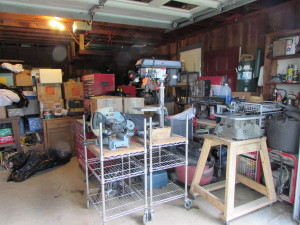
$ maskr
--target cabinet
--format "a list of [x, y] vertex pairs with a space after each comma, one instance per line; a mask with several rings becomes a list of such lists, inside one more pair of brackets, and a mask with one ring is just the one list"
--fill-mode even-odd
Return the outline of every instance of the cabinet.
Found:
[[0, 147], [2, 147], [15, 146], [17, 150], [18, 153], [21, 153], [23, 151], [21, 147], [20, 138], [20, 132], [19, 125], [20, 117], [12, 117], [10, 118], [0, 119], [0, 124], [11, 124], [15, 141], [14, 143], [5, 144], [1, 144]]
[[43, 119], [44, 142], [46, 152], [48, 149], [54, 149], [58, 150], [67, 151], [74, 153], [75, 146], [74, 143], [75, 141], [74, 134], [75, 127], [74, 122], [80, 117], [62, 117], [64, 118]]
[[[283, 32], [279, 32], [268, 34], [266, 36], [265, 52], [264, 65], [263, 89], [263, 95], [265, 100], [272, 100], [274, 88], [284, 85], [285, 89], [300, 90], [300, 83], [299, 78], [296, 83], [278, 82], [271, 82], [273, 76], [282, 73], [282, 68], [287, 66], [285, 64], [298, 64], [298, 69], [300, 65], [300, 55], [299, 53], [288, 55], [273, 56], [273, 47], [274, 41], [281, 39], [300, 35], [300, 29], [296, 29], [298, 30], [294, 30]], [[293, 93], [296, 94], [298, 93]]]

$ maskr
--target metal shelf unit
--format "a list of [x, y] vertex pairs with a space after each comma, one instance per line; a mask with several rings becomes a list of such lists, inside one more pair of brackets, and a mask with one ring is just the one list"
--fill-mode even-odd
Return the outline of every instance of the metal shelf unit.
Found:
[[[182, 198], [184, 198], [184, 204], [185, 208], [191, 208], [192, 202], [188, 197], [187, 177], [188, 153], [188, 116], [186, 119], [186, 136], [184, 137], [178, 135], [174, 135], [170, 139], [164, 140], [152, 141], [152, 119], [150, 116], [149, 122], [150, 126], [149, 131], [149, 140], [147, 140], [147, 147], [149, 151], [149, 154], [147, 154], [147, 165], [149, 165], [149, 183], [150, 183], [148, 192], [149, 198], [148, 219], [152, 219], [154, 211], [152, 206], [154, 206], [171, 201]], [[169, 180], [167, 185], [162, 187], [153, 189], [153, 172], [165, 169], [174, 168], [180, 166], [185, 166], [185, 187], [183, 190], [181, 187], [170, 181]], [[183, 144], [185, 145], [185, 160], [164, 148], [165, 147], [169, 147]], [[144, 162], [146, 161], [140, 160]]]
[[[96, 209], [102, 216], [102, 224], [106, 224], [110, 220], [133, 213], [139, 211], [144, 210], [144, 218], [148, 213], [148, 198], [142, 194], [146, 192], [147, 184], [147, 163], [142, 163], [135, 157], [140, 156], [144, 156], [144, 162], [147, 158], [147, 152], [146, 143], [144, 146], [136, 143], [130, 143], [132, 147], [126, 148], [121, 148], [114, 151], [110, 151], [103, 147], [102, 135], [98, 136], [99, 147], [94, 144], [86, 146], [84, 145], [86, 181], [86, 195], [87, 207], [89, 208], [90, 204], [94, 205]], [[132, 177], [140, 176], [144, 175], [144, 192], [136, 192], [133, 186]], [[99, 187], [93, 189], [90, 188], [88, 171], [90, 170], [100, 183]], [[108, 187], [112, 187], [114, 185], [118, 185], [118, 189], [111, 193], [107, 191]], [[88, 158], [88, 149], [96, 156], [92, 158]], [[102, 124], [99, 124], [99, 133], [102, 134]], [[146, 134], [146, 119], [144, 122], [144, 131]], [[85, 130], [84, 131], [84, 139], [86, 142]], [[85, 120], [83, 127], [85, 128]]]

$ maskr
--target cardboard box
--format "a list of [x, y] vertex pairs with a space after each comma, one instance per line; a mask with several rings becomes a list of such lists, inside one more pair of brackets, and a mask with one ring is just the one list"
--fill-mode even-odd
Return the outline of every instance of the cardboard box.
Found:
[[[171, 135], [171, 127], [167, 126], [163, 127], [154, 127], [152, 131], [152, 140], [154, 141], [156, 140], [169, 139]], [[149, 131], [148, 133], [150, 133]]]
[[273, 57], [286, 55], [286, 52], [287, 40], [285, 39], [281, 40], [278, 40], [273, 42]]
[[94, 113], [98, 108], [111, 107], [113, 108], [113, 111], [123, 112], [123, 101], [122, 97], [110, 96], [100, 96], [96, 97], [91, 97], [90, 99], [90, 103], [91, 113]]
[[81, 82], [65, 82], [64, 84], [63, 82], [63, 87], [64, 99], [83, 99], [83, 83]]
[[258, 96], [261, 94], [257, 92], [232, 92], [232, 97], [237, 97], [241, 99], [245, 99], [246, 103], [247, 102], [249, 101], [251, 96]]
[[60, 69], [39, 69], [39, 79], [40, 83], [47, 83], [45, 84], [54, 83], [62, 83], [62, 70]]
[[144, 98], [130, 97], [124, 97], [123, 100], [123, 111], [124, 113], [137, 114], [143, 114], [145, 113], [138, 110], [134, 109], [136, 107], [140, 107], [138, 108], [144, 107]]
[[12, 109], [7, 109], [8, 118], [9, 117], [24, 116], [23, 108], [10, 108]]
[[38, 100], [41, 101], [46, 101], [60, 99], [62, 98], [61, 85], [62, 84], [37, 84], [37, 90]]
[[24, 70], [23, 72], [15, 75], [15, 86], [32, 86], [33, 84], [31, 76], [31, 70]]
[[25, 95], [29, 102], [29, 103], [28, 107], [23, 107], [24, 116], [25, 115], [30, 115], [39, 114], [39, 106], [37, 98], [37, 93], [32, 91], [23, 91], [22, 93]]
[[4, 84], [8, 86], [14, 86], [14, 82], [13, 73], [8, 72], [6, 73], [0, 73], [0, 83]]
[[7, 114], [6, 107], [4, 106], [0, 106], [0, 119], [3, 119], [7, 118]]
[[68, 109], [68, 115], [72, 116], [81, 115], [84, 113], [84, 100], [80, 99], [69, 99], [65, 100], [65, 108]]
[[57, 99], [53, 100], [45, 101], [40, 101], [39, 104], [40, 116], [43, 117], [43, 112], [47, 110], [50, 110], [54, 112], [57, 109], [64, 109], [64, 100], [62, 99]]

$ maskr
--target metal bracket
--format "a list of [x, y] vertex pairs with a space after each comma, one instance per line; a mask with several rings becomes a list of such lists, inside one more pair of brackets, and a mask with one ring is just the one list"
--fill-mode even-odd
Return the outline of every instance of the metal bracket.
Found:
[[104, 7], [104, 5], [107, 0], [99, 0], [99, 4], [95, 4], [90, 8], [88, 12], [89, 12], [89, 14], [91, 17], [92, 18], [95, 13], [97, 9]]

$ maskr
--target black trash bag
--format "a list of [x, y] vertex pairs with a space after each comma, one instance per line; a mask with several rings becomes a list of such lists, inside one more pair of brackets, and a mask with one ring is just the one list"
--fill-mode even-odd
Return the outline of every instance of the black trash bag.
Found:
[[11, 160], [13, 163], [13, 170], [9, 177], [8, 176], [7, 182], [12, 181], [21, 182], [27, 179], [31, 176], [40, 171], [60, 165], [65, 164], [70, 161], [72, 155], [71, 153], [57, 150], [50, 150], [47, 152], [42, 152], [42, 153], [34, 151], [29, 151], [25, 154], [19, 153], [13, 156]]

